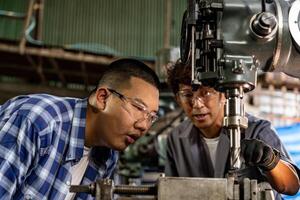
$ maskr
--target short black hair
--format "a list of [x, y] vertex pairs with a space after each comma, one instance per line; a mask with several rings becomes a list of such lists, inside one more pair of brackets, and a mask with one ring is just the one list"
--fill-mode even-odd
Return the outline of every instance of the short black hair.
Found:
[[185, 64], [183, 63], [179, 60], [177, 60], [177, 62], [167, 69], [167, 82], [169, 86], [175, 95], [178, 93], [179, 89], [179, 84], [191, 85], [191, 82], [192, 72], [190, 63]]
[[129, 78], [133, 77], [139, 78], [149, 83], [159, 89], [160, 85], [159, 79], [155, 72], [149, 67], [144, 63], [138, 60], [134, 59], [127, 58], [123, 58], [115, 61], [110, 64], [104, 72], [100, 80], [99, 79], [98, 87], [104, 84], [108, 85], [110, 87], [115, 89], [119, 87], [124, 83], [126, 83], [131, 79]]

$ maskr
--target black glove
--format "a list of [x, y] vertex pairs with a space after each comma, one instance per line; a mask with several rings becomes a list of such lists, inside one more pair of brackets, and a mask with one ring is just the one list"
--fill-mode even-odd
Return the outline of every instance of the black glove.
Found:
[[262, 141], [257, 139], [243, 139], [241, 143], [241, 151], [242, 155], [244, 158], [246, 165], [259, 167], [263, 170], [267, 171], [271, 170], [276, 166], [280, 159], [280, 155], [279, 151], [276, 150], [271, 147]]

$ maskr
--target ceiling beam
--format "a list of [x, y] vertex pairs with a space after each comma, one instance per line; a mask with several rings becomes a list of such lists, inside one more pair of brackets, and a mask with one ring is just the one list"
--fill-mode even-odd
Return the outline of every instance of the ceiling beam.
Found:
[[[14, 53], [22, 55], [22, 54], [26, 54], [35, 56], [39, 56], [52, 58], [61, 59], [91, 63], [106, 65], [108, 65], [112, 62], [120, 58], [121, 57], [97, 55], [81, 52], [75, 52], [67, 51], [62, 48], [53, 48], [33, 47], [25, 46], [24, 51], [25, 52], [20, 52], [20, 47], [17, 45], [11, 44], [7, 44], [3, 42], [0, 42], [0, 51]], [[154, 62], [146, 61], [142, 61], [146, 64], [151, 68], [154, 69], [155, 67]]]
[[[111, 63], [113, 61], [117, 59], [116, 57], [108, 57], [96, 55], [88, 54], [81, 52], [75, 52], [65, 51], [64, 49], [60, 48], [44, 48], [30, 47], [26, 46], [24, 49], [24, 54], [32, 55], [37, 56], [47, 57], [61, 59], [76, 61], [77, 61], [100, 64], [107, 65]], [[21, 54], [19, 46], [10, 44], [0, 43], [0, 51]]]

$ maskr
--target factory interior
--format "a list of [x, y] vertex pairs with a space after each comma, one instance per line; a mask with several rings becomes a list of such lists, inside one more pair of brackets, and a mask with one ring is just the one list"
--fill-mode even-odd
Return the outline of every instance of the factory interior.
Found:
[[[254, 76], [251, 70], [242, 73], [235, 77], [237, 81], [229, 86], [223, 76], [221, 83], [223, 90], [230, 91], [234, 87], [244, 88], [244, 78], [251, 83], [251, 89], [247, 88], [241, 94], [243, 101], [240, 105], [244, 107], [245, 112], [261, 118], [270, 121], [296, 166], [300, 167], [300, 52], [299, 35], [285, 34], [286, 29], [282, 29], [283, 35], [276, 33], [281, 31], [280, 17], [276, 16], [278, 8], [274, 12], [279, 25], [269, 33], [270, 37], [266, 41], [263, 36], [256, 39], [243, 39], [243, 28], [247, 26], [242, 19], [251, 14], [251, 9], [256, 10], [262, 2], [266, 2], [265, 10], [270, 9], [269, 14], [279, 4], [284, 11], [285, 5], [276, 1], [264, 1], [214, 0], [210, 1], [190, 0], [1, 0], [0, 5], [0, 107], [11, 98], [21, 95], [44, 93], [64, 97], [86, 98], [96, 86], [107, 66], [120, 58], [132, 58], [142, 61], [156, 72], [160, 81], [158, 119], [142, 137], [119, 153], [119, 159], [112, 177], [113, 181], [110, 190], [118, 193], [118, 185], [131, 186], [133, 191], [112, 195], [114, 199], [192, 199], [235, 199], [220, 195], [211, 198], [210, 194], [221, 193], [219, 182], [208, 182], [210, 189], [205, 186], [206, 177], [190, 183], [188, 178], [182, 180], [164, 179], [166, 183], [159, 182], [158, 192], [144, 195], [134, 187], [156, 185], [158, 179], [163, 177], [167, 155], [167, 139], [170, 133], [187, 118], [167, 83], [167, 69], [179, 59], [184, 60], [183, 48], [192, 49], [194, 43], [188, 44], [190, 37], [184, 38], [184, 33], [188, 34], [189, 27], [193, 27], [192, 17], [183, 19], [184, 12], [193, 5], [201, 6], [205, 3], [211, 5], [204, 7], [216, 12], [217, 20], [223, 11], [221, 30], [218, 36], [222, 38], [223, 44], [216, 47], [229, 54], [225, 59], [229, 67], [233, 55], [240, 55], [239, 61], [245, 59], [243, 66], [247, 66], [249, 59], [259, 58], [258, 68]], [[298, 31], [300, 35], [300, 0], [288, 1], [290, 7], [297, 2]], [[279, 60], [280, 64], [268, 68], [264, 66], [276, 59], [275, 54], [287, 58], [283, 61]], [[101, 190], [104, 194], [94, 192], [95, 199], [106, 199], [100, 182], [95, 182], [95, 188]], [[291, 48], [283, 46], [279, 54], [278, 40], [280, 36], [289, 37], [289, 41], [283, 41], [281, 45], [291, 43]], [[248, 11], [234, 12], [236, 8], [232, 4], [248, 4], [240, 7]], [[300, 199], [300, 191], [297, 196], [282, 195], [284, 199]], [[260, 197], [246, 198], [244, 196], [237, 199], [269, 199]], [[196, 55], [201, 50], [195, 49], [195, 60], [202, 56]], [[235, 73], [236, 68], [224, 74]], [[235, 36], [242, 41], [232, 41]], [[204, 71], [202, 77], [210, 76]], [[190, 30], [200, 31], [199, 27]], [[244, 40], [248, 43], [241, 47]], [[187, 29], [183, 30], [185, 21]], [[195, 42], [196, 49], [199, 43]]]

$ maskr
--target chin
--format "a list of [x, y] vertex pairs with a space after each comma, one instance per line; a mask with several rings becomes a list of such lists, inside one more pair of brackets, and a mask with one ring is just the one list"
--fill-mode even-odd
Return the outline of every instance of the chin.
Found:
[[209, 122], [207, 120], [203, 121], [199, 121], [194, 119], [192, 120], [194, 124], [194, 125], [198, 127], [199, 125], [199, 127], [208, 126], [209, 124]]
[[121, 144], [123, 145], [115, 145], [111, 148], [114, 150], [119, 151], [124, 151], [127, 147], [127, 145], [125, 144]]
[[126, 146], [127, 147], [122, 148], [124, 147], [116, 149], [115, 150], [119, 151], [123, 151], [128, 147]]
[[210, 127], [211, 125], [208, 123], [204, 123], [194, 122], [194, 125], [199, 129], [205, 129]]

